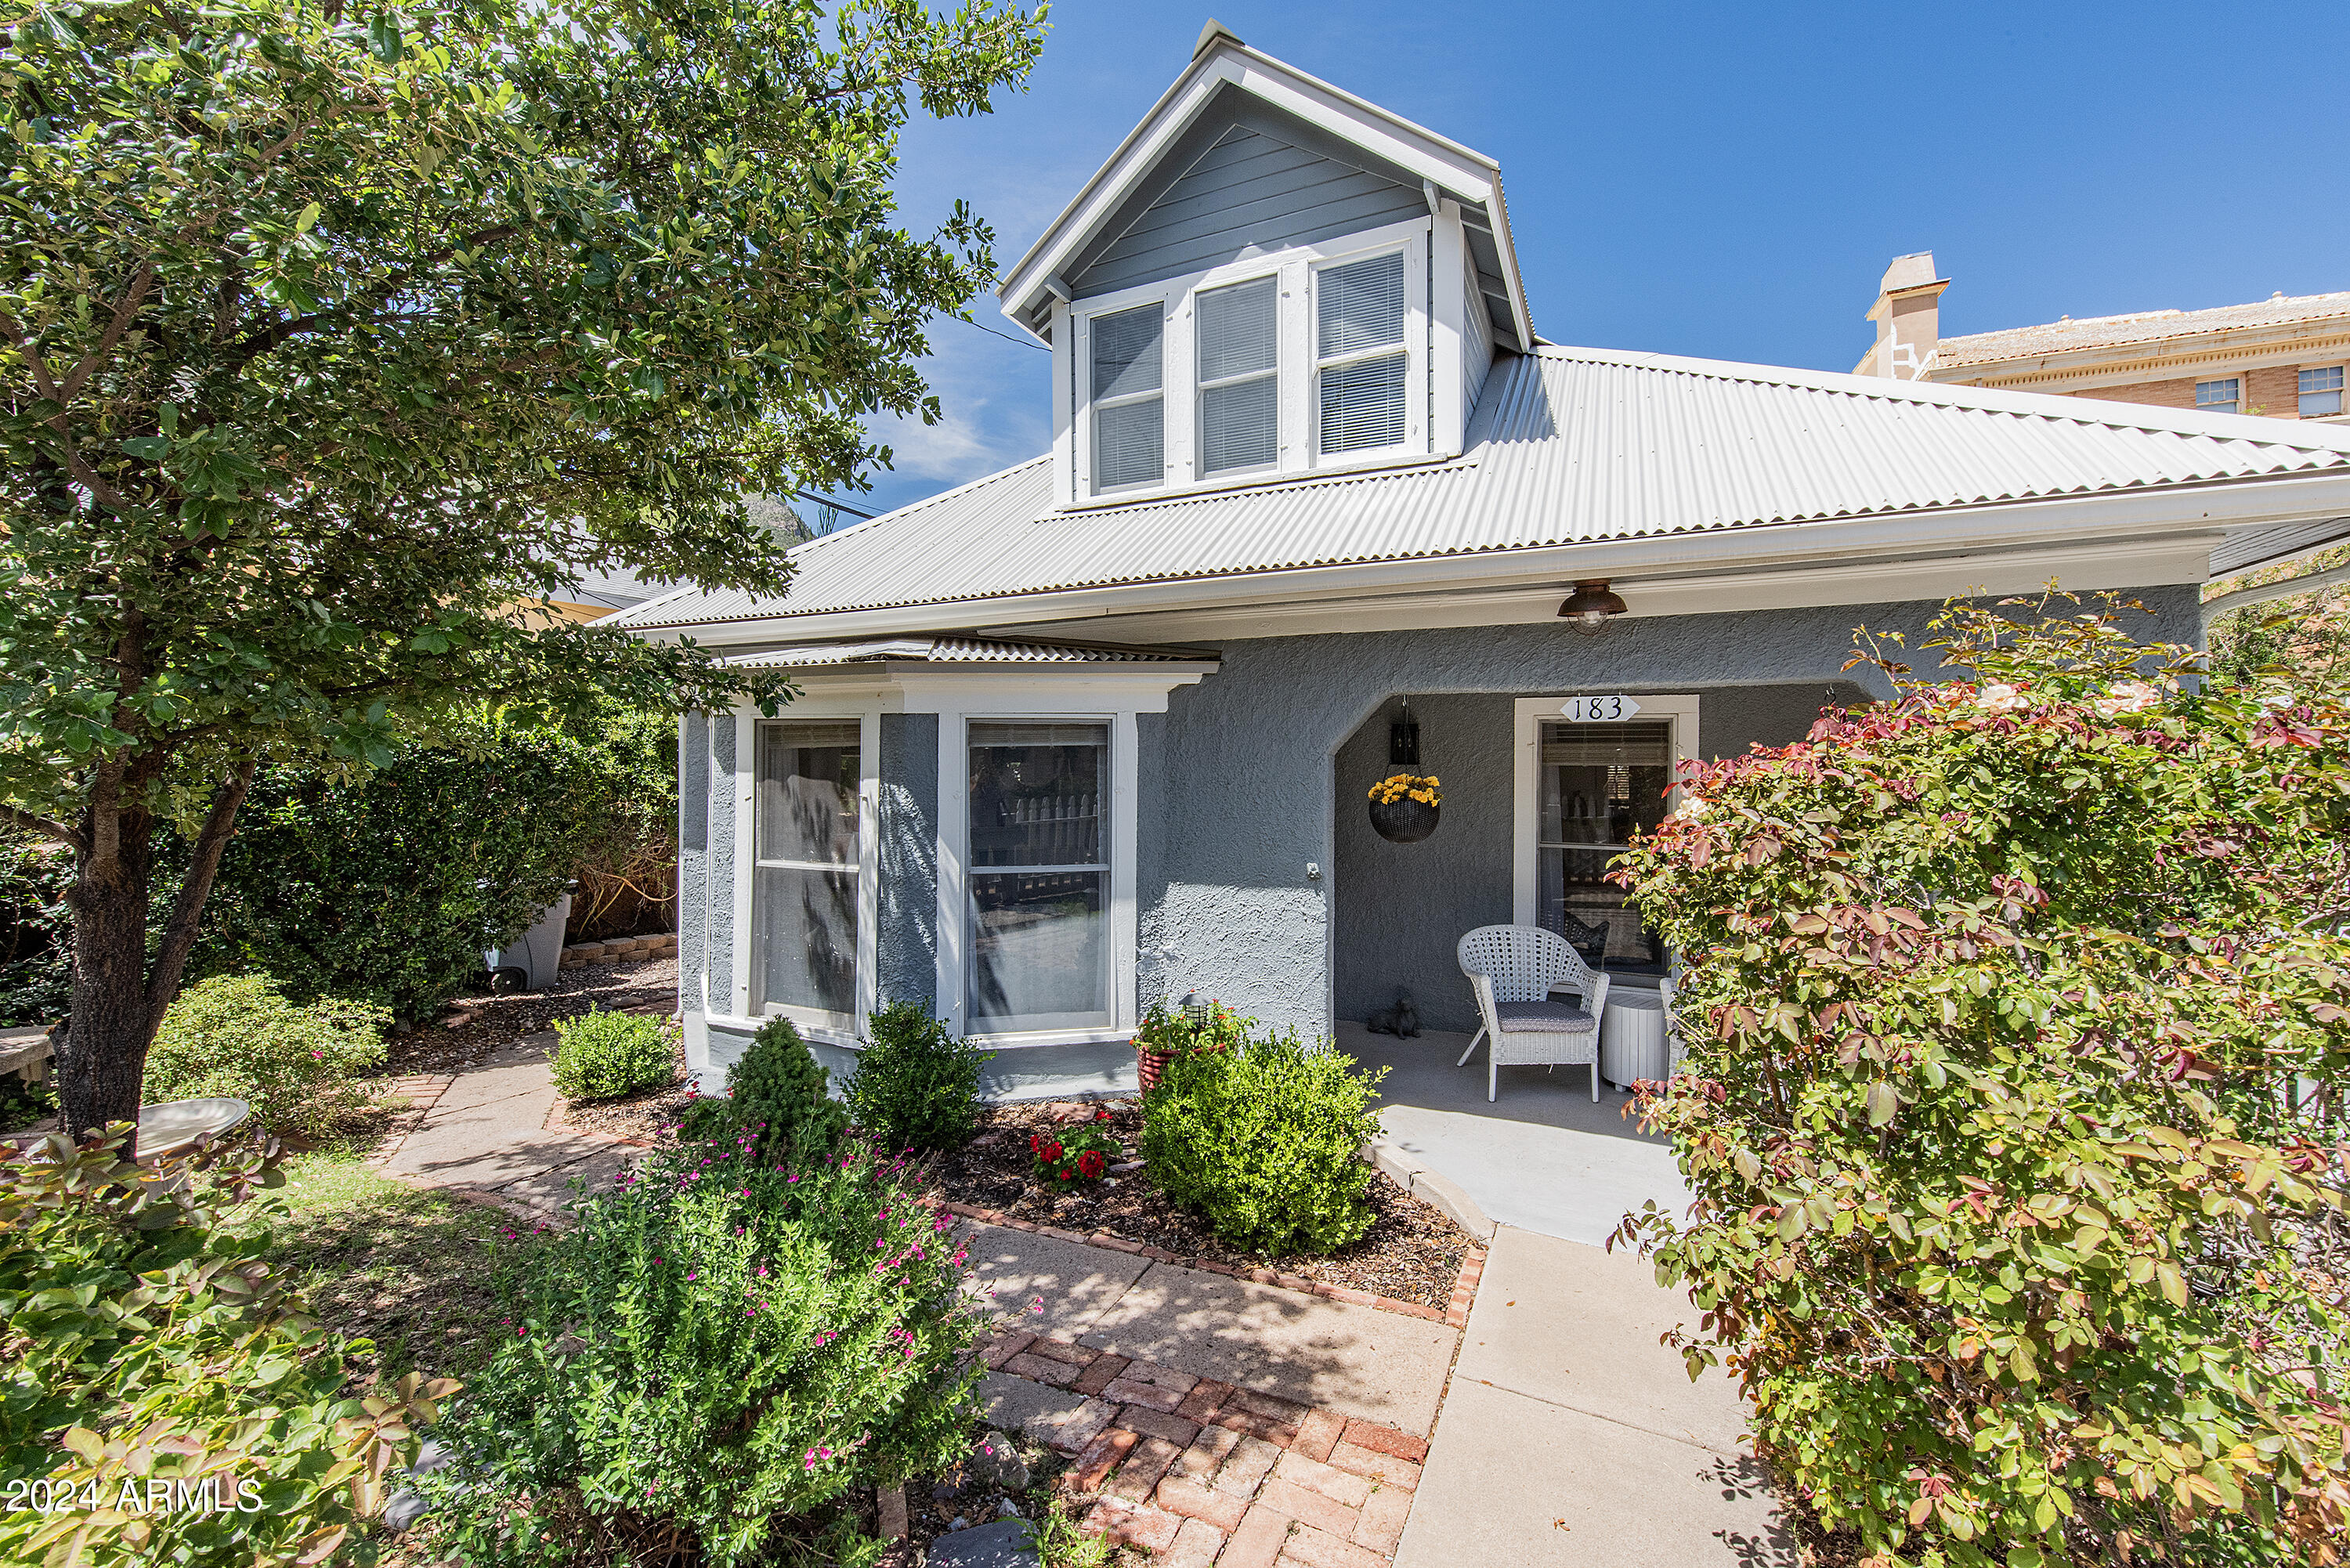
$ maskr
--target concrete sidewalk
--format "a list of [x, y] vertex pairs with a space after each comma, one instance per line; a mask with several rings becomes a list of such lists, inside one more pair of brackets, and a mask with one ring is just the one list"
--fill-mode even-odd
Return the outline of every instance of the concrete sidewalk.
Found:
[[1461, 1568], [1501, 1563], [1557, 1568], [1752, 1568], [1801, 1562], [1794, 1538], [1779, 1516], [1763, 1469], [1742, 1444], [1743, 1409], [1732, 1378], [1718, 1370], [1691, 1384], [1679, 1353], [1657, 1342], [1677, 1322], [1694, 1329], [1698, 1312], [1682, 1295], [1661, 1289], [1643, 1260], [1504, 1226], [1496, 1234], [1397, 1559], [1397, 1568]]
[[1155, 1365], [1425, 1437], [1431, 1429], [1460, 1337], [1458, 1329], [1399, 1313], [1326, 1299], [1026, 1231], [966, 1221], [972, 1284], [1012, 1325], [1100, 1352]]
[[568, 1200], [575, 1181], [600, 1188], [642, 1155], [637, 1150], [573, 1132], [548, 1129], [547, 1123], [559, 1100], [551, 1078], [550, 1060], [557, 1037], [549, 1030], [502, 1046], [481, 1064], [457, 1075], [406, 1136], [376, 1158], [381, 1170], [413, 1185], [455, 1189], [545, 1212], [558, 1211]]

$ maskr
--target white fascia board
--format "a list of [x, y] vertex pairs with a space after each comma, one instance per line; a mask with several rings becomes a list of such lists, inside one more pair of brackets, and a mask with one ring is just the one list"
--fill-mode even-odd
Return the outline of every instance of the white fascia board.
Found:
[[[1219, 89], [1228, 83], [1468, 200], [1493, 208], [1498, 221], [1499, 170], [1494, 161], [1247, 47], [1227, 42], [1211, 47], [1179, 78], [1018, 263], [1009, 270], [998, 292], [1003, 314], [1025, 331], [1038, 295], [1103, 223], [1107, 222], [1178, 138], [1187, 131]], [[1510, 286], [1518, 291], [1513, 265]], [[1514, 305], [1523, 313], [1521, 292]]]
[[1345, 564], [700, 626], [691, 629], [708, 643], [822, 639], [1054, 622], [1244, 604], [1272, 605], [1382, 591], [1433, 587], [1463, 589], [1740, 566], [1825, 565], [1887, 555], [2042, 549], [2062, 542], [2157, 537], [2184, 532], [2202, 535], [2251, 524], [2319, 520], [2350, 513], [2350, 473], [2235, 480], [2145, 492], [1929, 509], [1887, 516], [1749, 524], [1443, 556]]

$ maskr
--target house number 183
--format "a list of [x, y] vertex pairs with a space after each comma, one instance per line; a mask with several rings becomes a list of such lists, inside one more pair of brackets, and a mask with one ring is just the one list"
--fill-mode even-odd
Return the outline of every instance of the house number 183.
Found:
[[1639, 704], [1630, 697], [1616, 694], [1571, 698], [1561, 709], [1562, 713], [1570, 722], [1610, 722], [1628, 720], [1639, 711]]

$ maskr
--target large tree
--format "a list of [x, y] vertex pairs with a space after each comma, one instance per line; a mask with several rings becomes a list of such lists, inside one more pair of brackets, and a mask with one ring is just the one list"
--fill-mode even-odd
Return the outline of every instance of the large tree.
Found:
[[[61, 1096], [72, 1129], [135, 1114], [146, 1048], [178, 982], [205, 896], [258, 762], [313, 755], [364, 770], [393, 737], [474, 703], [521, 699], [576, 711], [598, 693], [691, 706], [781, 691], [702, 654], [518, 611], [588, 571], [612, 567], [775, 593], [789, 568], [739, 497], [794, 486], [847, 486], [887, 454], [864, 441], [860, 416], [879, 410], [938, 417], [915, 369], [928, 317], [960, 310], [993, 275], [990, 231], [962, 206], [929, 238], [899, 230], [891, 192], [898, 131], [911, 113], [979, 113], [1033, 66], [1044, 19], [985, 0], [940, 17], [915, 0], [852, 0], [826, 13], [795, 0], [433, 1], [374, 11], [293, 0], [36, 5], [0, 38], [0, 813], [71, 847], [75, 976]], [[155, 841], [168, 820], [192, 836], [192, 864], [150, 941]]]

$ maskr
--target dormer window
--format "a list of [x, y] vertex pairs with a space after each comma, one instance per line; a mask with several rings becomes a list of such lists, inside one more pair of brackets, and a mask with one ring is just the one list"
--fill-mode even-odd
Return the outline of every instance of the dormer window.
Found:
[[1211, 476], [1275, 467], [1280, 459], [1278, 373], [1278, 278], [1269, 275], [1200, 292], [1196, 303], [1201, 471]]
[[1407, 446], [1409, 423], [1408, 390], [1409, 383], [1404, 255], [1399, 251], [1359, 261], [1322, 267], [1316, 273], [1318, 397], [1321, 452], [1326, 454], [1365, 452]]
[[1068, 498], [1074, 504], [1351, 469], [1458, 452], [1461, 410], [1448, 406], [1442, 434], [1432, 433], [1429, 402], [1435, 330], [1427, 297], [1430, 225], [1424, 220], [1249, 259], [1178, 279], [1072, 302], [1063, 307], [1070, 350], [1083, 372], [1067, 379]]
[[1106, 491], [1164, 483], [1164, 401], [1162, 392], [1162, 307], [1157, 303], [1096, 317], [1091, 324], [1094, 462], [1097, 490]]

